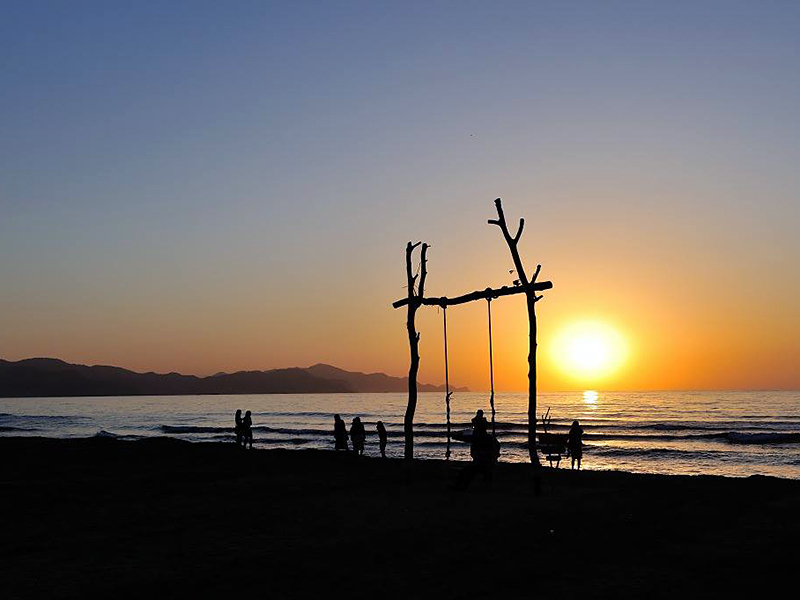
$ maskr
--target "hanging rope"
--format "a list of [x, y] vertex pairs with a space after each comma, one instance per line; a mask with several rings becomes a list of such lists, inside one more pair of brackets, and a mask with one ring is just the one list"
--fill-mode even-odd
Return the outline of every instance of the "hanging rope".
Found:
[[449, 386], [448, 348], [446, 310], [446, 306], [442, 308], [443, 316], [444, 340], [445, 385], [446, 385], [446, 421], [447, 433], [446, 458], [448, 461], [451, 454], [451, 432], [450, 409], [450, 400], [451, 394]]
[[488, 328], [489, 350], [490, 382], [490, 388], [491, 392], [490, 397], [492, 431], [492, 435], [495, 436], [495, 414], [496, 416], [494, 399], [495, 393], [494, 388], [493, 365], [493, 355], [492, 332], [491, 302], [491, 298], [487, 298], [488, 318]]

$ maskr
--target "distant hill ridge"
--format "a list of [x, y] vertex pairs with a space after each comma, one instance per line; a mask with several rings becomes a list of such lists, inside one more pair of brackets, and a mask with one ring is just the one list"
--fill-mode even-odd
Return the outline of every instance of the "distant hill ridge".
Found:
[[[298, 367], [258, 371], [220, 372], [211, 376], [201, 377], [176, 373], [160, 374], [152, 372], [140, 373], [113, 366], [90, 366], [68, 363], [59, 359], [47, 358], [33, 358], [13, 362], [0, 359], [0, 397], [44, 397], [211, 394], [318, 393], [406, 392], [408, 378], [390, 376], [383, 373], [350, 372], [327, 364], [316, 364], [307, 368]], [[444, 387], [419, 383], [419, 391], [443, 391]], [[453, 388], [457, 391], [467, 391], [467, 388]]]

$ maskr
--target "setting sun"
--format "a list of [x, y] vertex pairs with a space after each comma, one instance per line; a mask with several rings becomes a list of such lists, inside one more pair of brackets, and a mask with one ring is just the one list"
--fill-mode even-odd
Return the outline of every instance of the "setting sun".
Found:
[[602, 379], [616, 371], [624, 361], [626, 353], [626, 344], [622, 335], [614, 328], [606, 324], [592, 321], [585, 321], [569, 325], [558, 334], [553, 345], [553, 359], [557, 366], [572, 378], [581, 381], [596, 381]]

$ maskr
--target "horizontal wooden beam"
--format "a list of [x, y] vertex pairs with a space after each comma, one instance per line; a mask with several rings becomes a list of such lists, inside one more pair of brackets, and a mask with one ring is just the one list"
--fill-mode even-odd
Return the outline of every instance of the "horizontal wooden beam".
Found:
[[[476, 291], [453, 298], [442, 297], [434, 298], [422, 298], [421, 305], [445, 307], [462, 304], [476, 300], [494, 298], [523, 293], [525, 290], [523, 286], [516, 286], [510, 287], [504, 286], [498, 289], [487, 288], [481, 291]], [[534, 291], [544, 291], [552, 288], [553, 285], [551, 281], [535, 282], [533, 286]], [[392, 303], [393, 308], [399, 308], [409, 303], [409, 298], [404, 298]]]

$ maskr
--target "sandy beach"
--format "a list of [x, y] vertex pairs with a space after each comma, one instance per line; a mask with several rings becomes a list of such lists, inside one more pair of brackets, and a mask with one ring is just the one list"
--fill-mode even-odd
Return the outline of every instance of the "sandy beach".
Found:
[[228, 443], [191, 443], [161, 438], [132, 442], [104, 439], [1, 438], [4, 461], [2, 484], [3, 522], [2, 569], [6, 597], [185, 596], [311, 597], [315, 596], [401, 598], [535, 597], [540, 594], [568, 597], [697, 597], [702, 593], [743, 595], [747, 590], [776, 589], [782, 580], [792, 582], [800, 502], [800, 482], [761, 477], [743, 479], [636, 475], [618, 472], [545, 472], [542, 496], [533, 496], [526, 465], [499, 464], [490, 488], [478, 477], [467, 492], [454, 491], [448, 486], [464, 463], [418, 460], [410, 471], [402, 461], [374, 459], [322, 451], [240, 450]]

